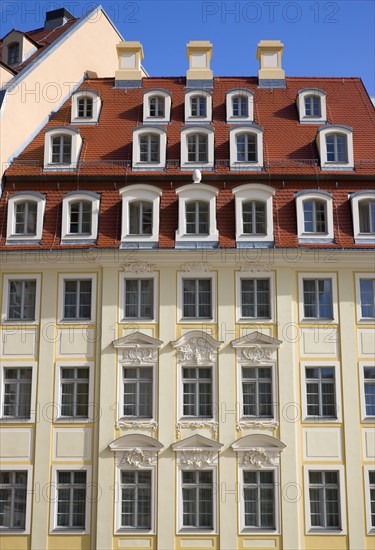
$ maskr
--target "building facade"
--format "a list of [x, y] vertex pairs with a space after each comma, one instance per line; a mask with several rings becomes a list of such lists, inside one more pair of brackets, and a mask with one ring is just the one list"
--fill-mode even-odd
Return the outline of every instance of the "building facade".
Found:
[[113, 548], [194, 549], [373, 549], [375, 528], [375, 457], [374, 242], [375, 228], [374, 155], [375, 111], [360, 79], [286, 77], [282, 68], [283, 45], [278, 41], [260, 41], [257, 51], [260, 67], [257, 77], [214, 77], [210, 68], [212, 44], [203, 41], [188, 43], [189, 68], [185, 77], [146, 78], [140, 65], [144, 54], [138, 41], [117, 44], [119, 67], [114, 77], [87, 79], [7, 170], [0, 206], [2, 272], [1, 287], [1, 431], [0, 525], [3, 549]]

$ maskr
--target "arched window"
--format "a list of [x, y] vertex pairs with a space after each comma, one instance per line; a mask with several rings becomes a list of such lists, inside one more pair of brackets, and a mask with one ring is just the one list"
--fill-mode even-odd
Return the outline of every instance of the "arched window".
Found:
[[363, 190], [352, 194], [349, 196], [352, 210], [353, 226], [353, 230], [355, 243], [375, 243], [375, 191], [369, 190]]
[[7, 61], [8, 65], [15, 65], [20, 63], [20, 46], [19, 42], [14, 42], [8, 45], [7, 57]]
[[226, 119], [227, 123], [253, 122], [253, 103], [254, 105], [253, 93], [251, 90], [243, 88], [238, 88], [236, 89], [228, 90], [226, 94]]
[[208, 139], [207, 135], [198, 133], [189, 135], [187, 140], [188, 146], [188, 162], [192, 162], [203, 163], [208, 162]]
[[319, 190], [306, 190], [295, 194], [297, 215], [297, 228], [298, 238], [300, 242], [333, 242], [334, 237], [333, 220], [333, 203], [331, 194], [325, 191]]
[[317, 135], [317, 146], [319, 151], [321, 167], [324, 170], [352, 170], [354, 167], [353, 142], [353, 137], [352, 128], [342, 125], [326, 125], [319, 128]]
[[212, 118], [212, 97], [210, 92], [206, 90], [191, 89], [185, 93], [185, 122], [194, 122], [196, 121], [210, 123]]
[[71, 120], [72, 124], [93, 124], [98, 122], [101, 106], [101, 101], [99, 93], [96, 90], [80, 88], [77, 92], [74, 93], [72, 97]]
[[236, 243], [237, 247], [245, 247], [247, 242], [259, 242], [271, 244], [274, 240], [273, 231], [272, 198], [275, 192], [273, 188], [265, 185], [257, 184], [245, 184], [232, 189], [235, 196], [236, 224]]
[[72, 140], [70, 135], [60, 134], [62, 135], [57, 135], [52, 138], [52, 151], [51, 164], [70, 164], [71, 160]]
[[91, 202], [87, 201], [78, 201], [70, 203], [70, 234], [91, 234], [92, 209]]
[[40, 241], [42, 237], [44, 209], [45, 209], [45, 195], [35, 192], [22, 192], [15, 193], [9, 198], [8, 205], [7, 240], [7, 242], [17, 241], [28, 242]]
[[204, 246], [216, 246], [219, 238], [216, 221], [216, 198], [218, 191], [215, 187], [200, 183], [198, 184], [191, 184], [179, 187], [176, 191], [179, 201], [179, 224], [176, 233], [176, 247], [180, 246], [197, 248], [198, 243], [203, 243]]
[[231, 170], [258, 170], [263, 168], [263, 132], [262, 128], [256, 125], [248, 126], [240, 125], [238, 126], [233, 126], [230, 130], [230, 166]]
[[144, 248], [151, 248], [156, 247], [159, 239], [159, 232], [160, 202], [161, 190], [154, 186], [146, 184], [136, 184], [122, 188], [119, 192], [122, 198], [122, 219], [121, 242], [121, 247], [133, 247], [138, 246]]
[[166, 144], [167, 142], [165, 129], [161, 127], [147, 125], [143, 125], [136, 128], [133, 132], [133, 151], [132, 166], [133, 170], [160, 170], [165, 168], [166, 160]]
[[79, 158], [82, 142], [79, 129], [71, 126], [66, 126], [62, 127], [54, 127], [46, 129], [45, 138], [44, 165], [44, 170], [63, 170], [76, 168]]
[[139, 138], [140, 152], [140, 162], [152, 163], [153, 162], [158, 163], [160, 160], [160, 139], [158, 135], [154, 134], [144, 134]]
[[100, 207], [100, 196], [95, 193], [87, 191], [75, 191], [65, 195], [63, 199], [62, 224], [62, 234], [61, 236], [62, 244], [66, 244], [73, 241], [81, 241], [81, 240], [93, 242], [97, 239], [99, 211]]
[[311, 88], [298, 91], [297, 102], [297, 107], [299, 114], [299, 119], [300, 123], [309, 124], [326, 123], [326, 95], [325, 91], [320, 89]]
[[150, 90], [145, 90], [143, 98], [143, 122], [162, 123], [167, 123], [170, 121], [171, 103], [171, 94], [169, 90], [159, 89], [148, 89]]

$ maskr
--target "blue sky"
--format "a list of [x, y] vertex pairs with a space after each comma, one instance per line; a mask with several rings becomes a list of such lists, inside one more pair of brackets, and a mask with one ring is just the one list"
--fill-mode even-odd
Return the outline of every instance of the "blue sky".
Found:
[[[281, 39], [285, 44], [283, 66], [288, 76], [361, 76], [370, 96], [375, 96], [375, 2], [371, 0], [312, 0], [294, 1], [275, 0], [233, 1], [147, 1], [122, 1], [102, 0], [102, 5], [126, 40], [141, 40], [145, 55], [144, 66], [151, 76], [165, 76], [184, 75], [187, 67], [185, 45], [190, 40], [204, 39], [213, 42], [214, 48], [212, 67], [215, 75], [256, 75], [259, 66], [255, 56], [257, 43], [261, 39]], [[0, 11], [2, 36], [14, 27], [27, 30], [43, 25], [45, 11], [64, 6], [76, 16], [81, 16], [94, 6], [95, 2], [80, 0], [27, 1], [2, 0]]]

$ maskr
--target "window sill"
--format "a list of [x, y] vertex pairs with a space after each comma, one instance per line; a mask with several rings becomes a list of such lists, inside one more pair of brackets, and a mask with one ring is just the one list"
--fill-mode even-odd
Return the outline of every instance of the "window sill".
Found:
[[9, 326], [13, 325], [18, 326], [22, 325], [23, 327], [24, 325], [31, 326], [38, 326], [39, 324], [39, 320], [25, 320], [7, 319], [3, 319], [2, 323], [5, 325]]
[[307, 117], [303, 117], [298, 121], [302, 124], [312, 124], [325, 125], [326, 123], [326, 119], [322, 118], [315, 117], [311, 117], [305, 116]]
[[141, 325], [148, 324], [153, 324], [157, 323], [157, 320], [154, 318], [150, 319], [134, 318], [123, 318], [119, 320], [120, 325], [121, 324], [137, 324], [135, 325], [143, 324]]
[[148, 529], [128, 528], [119, 528], [113, 533], [116, 535], [124, 535], [128, 536], [135, 535], [155, 535], [155, 531], [153, 530]]
[[60, 424], [85, 424], [93, 422], [94, 421], [90, 418], [66, 417], [58, 417], [54, 419], [54, 422]]
[[31, 532], [30, 531], [22, 528], [20, 529], [14, 528], [0, 527], [0, 533], [2, 536], [13, 535], [27, 535]]
[[362, 423], [369, 424], [375, 424], [375, 416], [367, 416], [362, 418]]
[[89, 531], [85, 529], [79, 528], [76, 529], [72, 528], [54, 528], [54, 529], [50, 531], [50, 535], [88, 535]]
[[11, 423], [18, 424], [31, 424], [35, 423], [35, 419], [33, 418], [13, 417], [0, 417], [0, 423], [13, 424]]
[[82, 244], [80, 245], [96, 244], [97, 240], [96, 238], [87, 238], [81, 237], [71, 238], [65, 237], [61, 239], [60, 244], [63, 245], [73, 245]]
[[371, 235], [367, 236], [358, 234], [360, 235], [354, 235], [354, 240], [355, 244], [371, 244], [371, 245], [375, 244], [375, 235]]
[[265, 529], [261, 528], [253, 527], [255, 528], [248, 527], [244, 527], [239, 533], [239, 535], [246, 535], [248, 536], [253, 534], [256, 535], [279, 535], [280, 533], [277, 529], [269, 528], [270, 529], [264, 528]]
[[255, 324], [259, 325], [260, 324], [272, 324], [276, 321], [272, 318], [253, 318], [241, 317], [237, 319], [237, 323], [242, 324], [247, 324], [251, 325]]
[[327, 424], [341, 424], [341, 419], [337, 418], [330, 417], [308, 416], [310, 417], [305, 417], [302, 419], [302, 423], [311, 425], [320, 424], [318, 425]]
[[191, 535], [189, 536], [196, 535], [202, 536], [205, 535], [217, 535], [219, 531], [210, 529], [194, 528], [195, 527], [189, 528], [185, 527], [179, 530], [178, 530], [176, 534], [179, 535]]
[[196, 169], [198, 169], [202, 171], [213, 171], [214, 166], [214, 162], [186, 162], [181, 164], [180, 169], [183, 171], [190, 171]]
[[340, 528], [329, 530], [331, 529], [319, 528], [313, 528], [308, 530], [307, 529], [306, 535], [316, 535], [329, 536], [346, 535], [346, 534], [343, 529], [338, 529]]
[[354, 167], [353, 165], [338, 163], [326, 163], [321, 165], [321, 170], [326, 171], [354, 171]]
[[5, 244], [8, 245], [32, 245], [37, 246], [41, 244], [41, 239], [40, 237], [36, 238], [18, 238], [8, 237], [6, 240]]
[[137, 163], [137, 162], [132, 165], [132, 170], [135, 171], [163, 171], [166, 169], [165, 162], [164, 164], [160, 163]]
[[44, 166], [43, 170], [46, 171], [52, 171], [50, 172], [56, 171], [60, 171], [58, 172], [65, 171], [76, 171], [77, 169], [77, 163], [73, 163], [68, 165], [66, 164], [49, 164]]
[[95, 321], [92, 319], [59, 319], [58, 322], [58, 324], [65, 325], [95, 325]]
[[316, 325], [338, 325], [338, 321], [335, 319], [331, 319], [325, 318], [327, 319], [319, 318], [304, 318], [300, 320], [300, 324], [307, 325], [311, 325], [312, 327]]
[[214, 319], [210, 318], [182, 318], [178, 320], [179, 325], [180, 324], [214, 324], [216, 321]]

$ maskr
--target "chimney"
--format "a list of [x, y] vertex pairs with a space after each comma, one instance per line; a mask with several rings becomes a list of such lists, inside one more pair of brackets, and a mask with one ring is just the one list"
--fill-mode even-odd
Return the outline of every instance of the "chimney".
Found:
[[60, 8], [55, 10], [46, 12], [46, 17], [44, 27], [45, 30], [50, 30], [66, 24], [70, 19], [74, 19], [74, 15], [72, 15], [69, 11], [64, 8]]
[[119, 68], [115, 73], [115, 88], [138, 88], [142, 87], [142, 78], [144, 75], [141, 65], [142, 60], [144, 59], [143, 48], [141, 43], [137, 41], [122, 41], [116, 45], [119, 63]]
[[260, 63], [260, 67], [258, 73], [258, 83], [259, 87], [264, 88], [272, 87], [275, 88], [285, 88], [285, 73], [282, 69], [282, 64], [281, 64], [284, 45], [280, 40], [261, 40], [258, 44], [256, 56]]
[[212, 57], [213, 45], [208, 41], [190, 41], [187, 45], [187, 56], [189, 60], [189, 68], [186, 74], [187, 83], [187, 87], [213, 87], [213, 73], [210, 68], [210, 64]]

